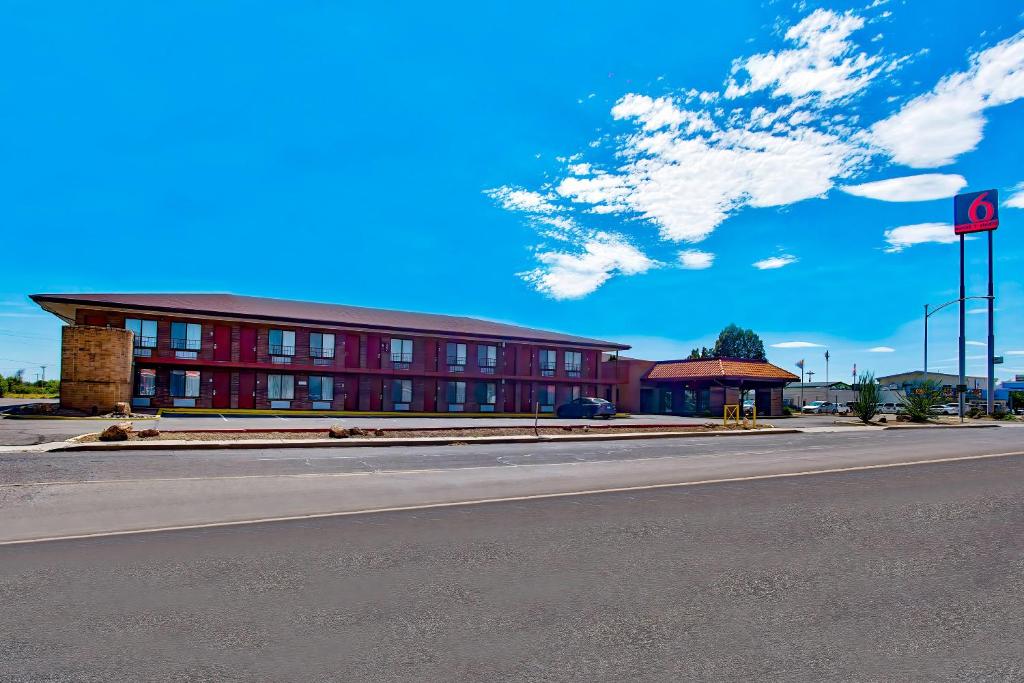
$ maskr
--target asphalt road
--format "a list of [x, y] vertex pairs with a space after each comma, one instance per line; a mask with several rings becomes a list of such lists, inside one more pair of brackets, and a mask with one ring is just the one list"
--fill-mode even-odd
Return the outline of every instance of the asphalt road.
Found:
[[1024, 595], [1024, 457], [1003, 458], [611, 494], [16, 546], [0, 547], [0, 680], [9, 681], [66, 680], [625, 681], [728, 680], [1022, 680], [1024, 652], [1020, 642]]
[[[164, 430], [277, 429], [326, 429], [335, 424], [347, 427], [378, 428], [521, 426], [534, 424], [531, 418], [394, 417], [343, 417], [259, 416], [229, 415], [188, 416], [170, 415], [151, 420], [136, 421], [137, 428], [154, 427]], [[5, 419], [0, 416], [0, 446], [21, 446], [62, 441], [85, 433], [102, 431], [105, 427], [124, 420], [80, 419]], [[637, 415], [617, 418], [611, 424], [703, 424], [711, 418], [692, 418], [667, 415]], [[807, 415], [793, 418], [768, 418], [767, 420], [782, 426], [814, 426], [831, 425], [836, 419], [832, 416]], [[543, 418], [540, 423], [548, 425], [574, 424], [608, 425], [608, 420], [594, 420]]]

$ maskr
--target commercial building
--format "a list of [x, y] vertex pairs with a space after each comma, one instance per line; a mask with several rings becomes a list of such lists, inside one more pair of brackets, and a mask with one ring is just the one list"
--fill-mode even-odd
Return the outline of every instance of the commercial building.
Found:
[[628, 377], [614, 357], [628, 345], [471, 318], [222, 294], [36, 294], [30, 298], [65, 322], [62, 356], [62, 405], [90, 411], [106, 411], [119, 399], [140, 407], [438, 412], [443, 413], [531, 413], [536, 402], [545, 413], [577, 396], [599, 396], [615, 402]]
[[724, 405], [738, 404], [742, 400], [753, 401], [758, 414], [768, 416], [782, 414], [783, 390], [787, 383], [799, 379], [794, 374], [765, 361], [725, 358], [711, 359], [691, 359], [653, 362], [640, 378], [640, 412], [717, 416], [722, 415]]
[[813, 401], [828, 401], [838, 403], [846, 403], [856, 400], [857, 393], [848, 383], [840, 381], [833, 382], [797, 382], [788, 384], [785, 388], [783, 398], [783, 403], [791, 408], [800, 409], [804, 405]]

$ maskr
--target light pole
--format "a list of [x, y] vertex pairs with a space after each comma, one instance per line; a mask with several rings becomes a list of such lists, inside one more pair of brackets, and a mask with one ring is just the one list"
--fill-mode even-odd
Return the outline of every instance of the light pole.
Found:
[[[925, 312], [924, 319], [924, 346], [923, 350], [924, 372], [924, 379], [928, 380], [928, 322], [930, 317], [944, 308], [955, 303], [962, 303], [970, 299], [985, 299], [990, 301], [995, 297], [989, 296], [971, 296], [950, 300], [931, 310], [929, 303], [924, 305]], [[962, 357], [964, 353], [962, 343], [961, 345], [961, 364], [964, 360]], [[961, 416], [963, 411], [963, 402], [959, 400]], [[994, 351], [990, 350], [990, 357]], [[961, 332], [961, 342], [963, 336]]]
[[830, 389], [829, 378], [829, 365], [830, 355], [828, 350], [825, 351], [824, 356], [826, 363], [826, 397], [828, 401], [831, 401]]

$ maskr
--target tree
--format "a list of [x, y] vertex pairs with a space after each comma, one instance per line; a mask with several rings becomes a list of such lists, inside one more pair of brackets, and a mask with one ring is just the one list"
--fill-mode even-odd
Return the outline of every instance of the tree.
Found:
[[856, 401], [850, 404], [853, 414], [860, 418], [864, 423], [869, 423], [872, 418], [877, 414], [878, 410], [877, 405], [880, 401], [880, 391], [879, 387], [876, 383], [873, 373], [865, 372], [858, 377], [859, 389]]
[[730, 324], [721, 331], [712, 351], [712, 357], [721, 358], [725, 357], [765, 361], [766, 357], [763, 343], [759, 336], [750, 329], [743, 329], [734, 324]]
[[706, 347], [701, 347], [701, 349], [693, 348], [687, 359], [706, 359], [713, 358], [712, 352]]

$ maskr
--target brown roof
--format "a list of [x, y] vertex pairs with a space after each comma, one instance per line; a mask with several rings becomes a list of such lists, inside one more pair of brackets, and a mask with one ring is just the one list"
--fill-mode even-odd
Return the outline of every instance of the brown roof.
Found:
[[722, 358], [718, 359], [703, 359], [666, 361], [658, 362], [648, 373], [645, 379], [677, 380], [700, 379], [736, 379], [796, 381], [799, 377], [766, 361]]
[[68, 306], [99, 305], [121, 309], [179, 313], [179, 312], [236, 318], [253, 318], [291, 323], [336, 325], [395, 331], [409, 331], [571, 344], [609, 349], [629, 349], [624, 344], [466, 317], [378, 309], [336, 304], [307, 302], [216, 293], [145, 293], [109, 294], [35, 294], [30, 297], [45, 308], [62, 317]]

